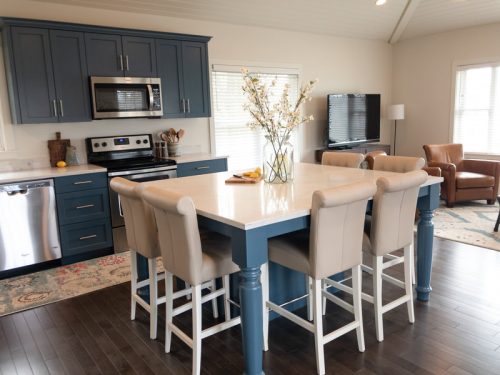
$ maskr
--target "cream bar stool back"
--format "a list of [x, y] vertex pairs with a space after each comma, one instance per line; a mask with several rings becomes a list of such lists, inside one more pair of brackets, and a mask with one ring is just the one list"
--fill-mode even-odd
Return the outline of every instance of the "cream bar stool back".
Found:
[[[363, 244], [363, 251], [369, 252], [372, 256], [373, 272], [373, 296], [363, 293], [363, 299], [374, 304], [377, 340], [382, 342], [384, 338], [383, 329], [383, 314], [402, 304], [406, 304], [410, 323], [414, 323], [413, 295], [411, 277], [413, 266], [413, 240], [414, 218], [420, 185], [426, 181], [428, 174], [424, 171], [415, 171], [388, 177], [382, 177], [377, 180], [377, 192], [374, 197], [371, 226], [364, 235]], [[384, 256], [402, 248], [404, 249], [404, 282], [385, 274], [384, 270], [401, 262], [392, 260], [385, 262], [383, 260]], [[382, 279], [405, 290], [405, 295], [385, 305], [382, 304]], [[334, 286], [350, 293], [350, 288], [334, 281], [327, 281], [328, 285]]]
[[[231, 319], [229, 311], [229, 275], [239, 271], [238, 266], [232, 262], [231, 247], [229, 238], [212, 232], [205, 232], [202, 240], [199, 231], [195, 207], [192, 198], [151, 186], [143, 188], [141, 194], [145, 201], [153, 207], [159, 235], [159, 241], [163, 263], [166, 273], [165, 279], [166, 291], [166, 328], [165, 351], [169, 354], [171, 345], [171, 338], [172, 332], [193, 349], [193, 361], [192, 374], [200, 374], [201, 364], [201, 339], [241, 323], [239, 317]], [[206, 329], [202, 331], [202, 303], [215, 299], [220, 296], [224, 296], [224, 301], [226, 321]], [[192, 301], [180, 307], [173, 309], [173, 279], [174, 275], [191, 284], [192, 292]], [[192, 305], [192, 333], [192, 339], [173, 323], [172, 318], [181, 313], [188, 310]], [[202, 284], [219, 277], [223, 277], [223, 288], [212, 292], [201, 297]]]
[[[148, 205], [144, 203], [140, 195], [140, 184], [120, 177], [116, 177], [111, 180], [111, 188], [118, 193], [120, 201], [120, 209], [124, 219], [128, 246], [130, 250], [131, 278], [131, 320], [135, 320], [136, 310], [137, 304], [141, 305], [150, 315], [150, 337], [155, 340], [157, 336], [157, 324], [158, 310], [157, 306], [166, 302], [165, 297], [158, 297], [158, 281], [164, 279], [164, 274], [162, 271], [158, 276], [156, 258], [161, 256], [156, 225], [152, 208]], [[148, 259], [148, 278], [138, 282], [137, 259], [137, 253]], [[146, 301], [138, 294], [138, 290], [149, 285], [150, 295], [150, 302]], [[192, 291], [188, 288], [176, 294], [176, 298], [182, 295], [189, 295]], [[217, 305], [215, 300], [212, 309], [215, 317], [218, 317]], [[213, 280], [210, 287], [215, 288], [215, 283]]]
[[425, 163], [424, 159], [420, 157], [392, 156], [383, 155], [379, 155], [374, 158], [373, 165], [373, 170], [388, 171], [393, 172], [404, 173], [412, 171], [420, 170], [424, 167]]
[[[361, 276], [360, 265], [362, 261], [362, 246], [364, 219], [368, 199], [374, 195], [377, 187], [371, 183], [361, 182], [345, 186], [314, 192], [312, 199], [311, 220], [310, 232], [300, 231], [270, 239], [268, 243], [269, 249], [269, 260], [312, 277], [313, 311], [313, 323], [301, 318], [271, 301], [267, 302], [267, 307], [313, 333], [315, 337], [317, 371], [320, 375], [325, 373], [324, 352], [324, 345], [342, 335], [352, 330], [356, 330], [358, 342], [358, 349], [362, 352], [365, 348], [364, 343], [361, 304]], [[354, 314], [354, 321], [326, 335], [323, 334], [322, 316], [321, 311], [322, 295], [336, 303], [341, 307]], [[334, 274], [352, 269], [354, 296], [352, 305], [329, 293], [322, 290], [322, 280]], [[264, 324], [268, 325], [268, 313], [264, 317]]]
[[323, 152], [321, 164], [325, 165], [329, 165], [334, 166], [354, 168], [360, 168], [361, 163], [364, 161], [364, 155], [360, 153], [340, 152]]

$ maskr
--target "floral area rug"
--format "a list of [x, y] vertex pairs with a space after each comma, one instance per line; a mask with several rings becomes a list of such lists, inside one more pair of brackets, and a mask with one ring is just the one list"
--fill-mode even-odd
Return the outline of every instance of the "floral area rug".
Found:
[[0, 280], [0, 316], [1, 316], [55, 302], [125, 282], [130, 281], [130, 253], [125, 252], [64, 266], [12, 278]]
[[435, 229], [434, 236], [464, 243], [500, 251], [500, 232], [494, 232], [493, 229], [497, 219], [499, 211], [498, 204], [492, 205], [488, 205], [484, 202], [473, 201], [471, 202], [458, 203], [452, 208], [448, 208], [443, 205], [436, 210], [434, 220]]

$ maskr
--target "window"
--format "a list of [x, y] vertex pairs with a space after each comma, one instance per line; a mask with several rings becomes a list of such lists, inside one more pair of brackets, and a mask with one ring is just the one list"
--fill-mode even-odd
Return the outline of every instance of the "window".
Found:
[[[214, 108], [213, 118], [214, 126], [215, 151], [217, 155], [228, 155], [229, 170], [240, 170], [254, 168], [262, 164], [262, 151], [265, 140], [263, 132], [259, 130], [252, 130], [247, 125], [250, 120], [250, 115], [242, 108], [246, 100], [242, 90], [243, 82], [240, 67], [214, 65], [212, 75], [212, 80]], [[291, 101], [297, 100], [299, 75], [297, 71], [278, 69], [271, 70], [262, 68], [248, 69], [252, 71], [258, 72], [262, 80], [270, 84], [272, 80], [276, 80], [276, 85], [270, 97], [271, 101], [279, 99], [285, 84], [289, 84], [290, 97]], [[296, 136], [291, 141], [295, 148], [295, 155], [297, 152]]]
[[464, 152], [491, 154], [500, 154], [500, 63], [484, 65], [464, 66], [458, 67], [456, 75], [455, 104], [453, 132], [453, 142], [464, 144]]

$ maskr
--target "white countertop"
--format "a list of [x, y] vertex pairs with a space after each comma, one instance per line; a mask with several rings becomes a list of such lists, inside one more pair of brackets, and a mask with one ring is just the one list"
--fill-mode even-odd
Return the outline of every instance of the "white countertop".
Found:
[[[295, 177], [292, 182], [284, 184], [269, 184], [262, 181], [255, 184], [225, 184], [225, 180], [231, 176], [233, 172], [223, 172], [181, 178], [149, 182], [145, 184], [157, 186], [190, 196], [193, 200], [198, 214], [239, 228], [247, 230], [265, 225], [309, 215], [310, 214], [312, 195], [314, 191], [361, 181], [371, 181], [375, 182], [378, 177], [394, 175], [395, 172], [376, 171], [361, 169], [337, 167], [303, 163], [297, 163], [295, 167]], [[443, 178], [430, 176], [422, 186], [437, 184], [443, 181]]]
[[32, 180], [36, 180], [50, 178], [59, 177], [82, 174], [101, 172], [106, 172], [106, 168], [105, 168], [90, 164], [85, 164], [77, 166], [71, 166], [63, 168], [43, 168], [27, 170], [3, 172], [0, 172], [0, 184]]
[[207, 160], [221, 159], [228, 158], [228, 156], [217, 156], [213, 154], [207, 153], [195, 153], [191, 154], [187, 154], [175, 157], [164, 157], [168, 159], [174, 160], [179, 164], [185, 163], [192, 162]]

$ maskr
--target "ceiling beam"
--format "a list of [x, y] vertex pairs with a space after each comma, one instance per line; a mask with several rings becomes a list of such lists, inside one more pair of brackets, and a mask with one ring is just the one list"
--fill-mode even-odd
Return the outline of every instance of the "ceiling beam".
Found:
[[408, 0], [408, 1], [388, 41], [391, 45], [397, 43], [407, 26], [419, 4], [423, 0]]

